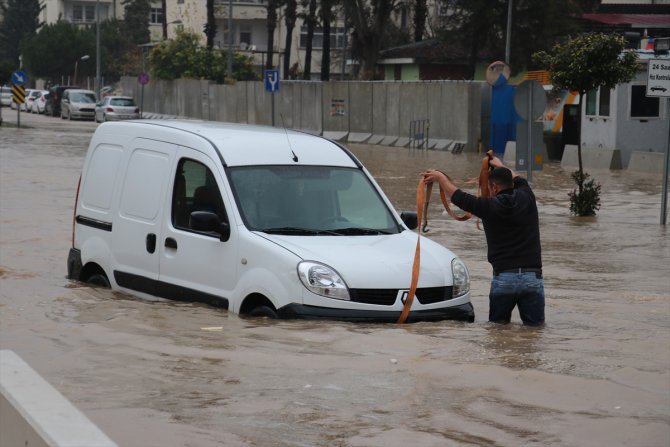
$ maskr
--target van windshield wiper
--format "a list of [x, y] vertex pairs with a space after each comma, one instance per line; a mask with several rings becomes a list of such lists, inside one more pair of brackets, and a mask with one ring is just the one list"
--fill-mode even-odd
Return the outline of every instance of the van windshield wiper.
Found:
[[276, 227], [272, 228], [265, 228], [256, 230], [270, 234], [302, 235], [328, 235], [339, 236], [343, 234], [335, 231], [314, 229], [307, 228], [293, 227]]
[[346, 228], [335, 229], [331, 230], [341, 235], [387, 235], [392, 233], [388, 231], [370, 228], [352, 227], [348, 227]]

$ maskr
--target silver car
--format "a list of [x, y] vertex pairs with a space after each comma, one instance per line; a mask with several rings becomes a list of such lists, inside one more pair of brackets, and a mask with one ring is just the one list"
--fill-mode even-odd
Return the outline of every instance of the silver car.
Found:
[[132, 97], [122, 96], [108, 96], [96, 105], [95, 112], [95, 122], [103, 122], [113, 120], [140, 119], [140, 114], [139, 109]]
[[67, 119], [79, 118], [88, 119], [94, 119], [95, 111], [96, 97], [94, 91], [79, 89], [68, 89], [63, 92], [61, 103], [61, 119]]

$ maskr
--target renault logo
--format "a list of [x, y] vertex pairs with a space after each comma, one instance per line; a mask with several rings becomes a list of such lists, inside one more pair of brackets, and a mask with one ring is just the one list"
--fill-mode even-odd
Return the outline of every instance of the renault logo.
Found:
[[405, 290], [401, 292], [401, 298], [400, 298], [403, 305], [407, 303], [406, 302], [408, 298], [409, 294], [409, 290]]

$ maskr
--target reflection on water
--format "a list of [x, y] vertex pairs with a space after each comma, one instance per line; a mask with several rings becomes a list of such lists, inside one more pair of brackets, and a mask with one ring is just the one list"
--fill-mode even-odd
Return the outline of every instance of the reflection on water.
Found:
[[[591, 220], [568, 216], [569, 173], [553, 162], [532, 175], [540, 212], [548, 325], [540, 329], [523, 327], [516, 313], [508, 326], [487, 323], [490, 270], [483, 233], [471, 222], [457, 222], [443, 214], [439, 200], [431, 201], [429, 237], [450, 248], [468, 263], [477, 322], [425, 322], [408, 325], [243, 319], [222, 310], [195, 304], [145, 300], [65, 280], [65, 263], [70, 243], [74, 193], [91, 129], [82, 125], [70, 130], [0, 130], [0, 347], [15, 350], [122, 446], [406, 446], [526, 445], [587, 446], [620, 445], [663, 446], [670, 445], [670, 282], [668, 229], [659, 226], [661, 179], [610, 170], [591, 173], [603, 185], [602, 210]], [[443, 169], [460, 185], [478, 174], [480, 159], [477, 155], [352, 145], [351, 149], [363, 161], [398, 210], [413, 210], [420, 171], [432, 167]]]

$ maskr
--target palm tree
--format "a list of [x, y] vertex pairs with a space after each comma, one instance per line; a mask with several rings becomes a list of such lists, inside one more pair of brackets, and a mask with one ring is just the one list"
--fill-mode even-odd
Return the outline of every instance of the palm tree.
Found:
[[292, 47], [293, 32], [297, 17], [297, 0], [286, 0], [285, 23], [287, 30], [285, 44], [285, 51], [283, 68], [284, 80], [289, 78], [291, 49]]

